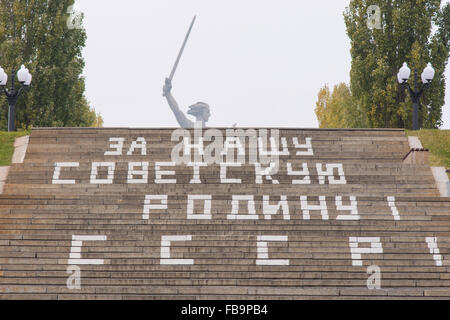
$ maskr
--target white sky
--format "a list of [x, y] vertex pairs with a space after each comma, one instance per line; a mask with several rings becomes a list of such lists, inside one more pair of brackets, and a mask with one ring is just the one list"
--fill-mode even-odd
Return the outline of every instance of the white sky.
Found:
[[[349, 0], [130, 0], [77, 0], [76, 4], [85, 14], [84, 25], [88, 35], [87, 45], [84, 51], [86, 84], [86, 95], [91, 104], [104, 118], [105, 126], [124, 127], [178, 127], [177, 123], [162, 94], [163, 81], [169, 74], [193, 16], [197, 14], [197, 19], [173, 81], [173, 94], [183, 111], [190, 105], [198, 101], [208, 102], [212, 115], [207, 125], [211, 127], [228, 127], [235, 123], [240, 127], [317, 127], [318, 123], [314, 111], [318, 91], [326, 83], [331, 86], [341, 82], [349, 82], [350, 61], [350, 41], [346, 34], [343, 12]], [[450, 103], [449, 92], [450, 74], [448, 66], [445, 74], [448, 80], [446, 103], [443, 109], [444, 128], [450, 129]]]

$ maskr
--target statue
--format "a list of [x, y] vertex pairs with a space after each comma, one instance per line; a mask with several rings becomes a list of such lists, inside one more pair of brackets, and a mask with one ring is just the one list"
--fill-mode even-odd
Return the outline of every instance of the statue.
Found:
[[179, 108], [177, 103], [171, 93], [172, 85], [172, 80], [183, 52], [188, 39], [196, 18], [195, 15], [191, 23], [180, 50], [170, 75], [165, 81], [165, 84], [163, 88], [163, 96], [165, 96], [171, 109], [173, 112], [179, 124], [183, 128], [204, 127], [210, 116], [210, 112], [209, 105], [203, 102], [198, 102], [195, 104], [190, 106], [189, 109], [188, 114], [193, 116], [197, 119], [195, 123], [188, 119], [185, 115]]
[[195, 123], [187, 118], [183, 112], [179, 108], [178, 104], [174, 98], [171, 93], [172, 86], [170, 78], [166, 78], [164, 87], [163, 88], [163, 96], [165, 96], [169, 105], [175, 116], [180, 126], [183, 128], [205, 127], [205, 123], [209, 120], [210, 114], [210, 110], [209, 105], [203, 102], [198, 102], [190, 106], [187, 114], [194, 116], [196, 120]]

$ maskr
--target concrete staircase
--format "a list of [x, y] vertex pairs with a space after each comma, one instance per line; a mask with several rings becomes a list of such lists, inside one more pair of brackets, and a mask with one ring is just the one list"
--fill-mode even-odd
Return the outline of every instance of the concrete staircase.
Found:
[[287, 151], [280, 155], [278, 174], [258, 176], [254, 163], [244, 163], [239, 166], [211, 164], [199, 168], [199, 177], [194, 177], [193, 167], [185, 164], [170, 165], [172, 151], [177, 142], [171, 142], [172, 129], [33, 129], [24, 162], [12, 165], [0, 201], [0, 299], [323, 299], [450, 298], [450, 198], [440, 197], [428, 165], [404, 164], [403, 159], [410, 149], [403, 130], [344, 130], [280, 129], [280, 136], [285, 138]]

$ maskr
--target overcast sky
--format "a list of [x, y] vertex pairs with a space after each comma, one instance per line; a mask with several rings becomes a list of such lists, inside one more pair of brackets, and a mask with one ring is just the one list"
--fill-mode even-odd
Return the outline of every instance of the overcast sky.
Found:
[[[84, 23], [88, 38], [84, 52], [86, 84], [86, 95], [91, 104], [103, 116], [106, 126], [129, 127], [178, 127], [177, 123], [162, 94], [164, 79], [169, 75], [192, 18], [198, 16], [173, 82], [173, 95], [184, 112], [190, 104], [203, 100], [210, 105], [212, 115], [207, 125], [211, 127], [228, 127], [235, 123], [241, 127], [296, 127], [307, 128], [319, 126], [314, 111], [318, 91], [325, 84], [332, 86], [341, 82], [349, 82], [350, 61], [350, 42], [347, 36], [342, 14], [349, 0], [145, 0], [76, 0], [77, 7], [86, 15]], [[447, 84], [446, 104], [443, 109], [444, 128], [450, 129], [449, 84]], [[446, 78], [450, 79], [450, 73], [447, 66]]]

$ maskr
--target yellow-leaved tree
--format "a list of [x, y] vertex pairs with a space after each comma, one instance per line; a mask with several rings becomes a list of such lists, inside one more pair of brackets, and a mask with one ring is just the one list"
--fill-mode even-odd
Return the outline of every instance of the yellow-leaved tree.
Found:
[[349, 87], [345, 83], [341, 83], [334, 86], [332, 93], [327, 84], [319, 90], [318, 97], [316, 104], [315, 112], [318, 119], [320, 128], [361, 128], [365, 127], [365, 118], [363, 114], [359, 109], [357, 104], [353, 101]]

